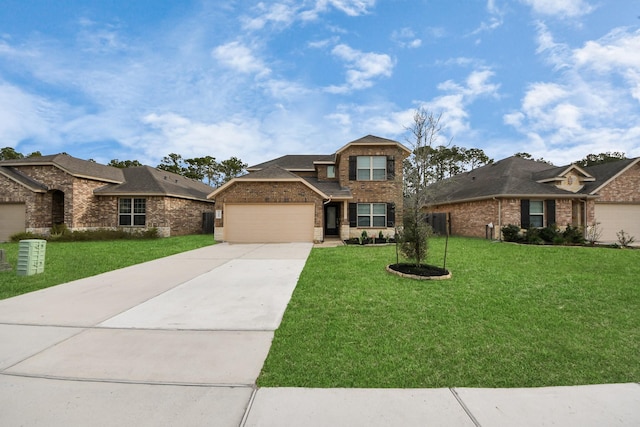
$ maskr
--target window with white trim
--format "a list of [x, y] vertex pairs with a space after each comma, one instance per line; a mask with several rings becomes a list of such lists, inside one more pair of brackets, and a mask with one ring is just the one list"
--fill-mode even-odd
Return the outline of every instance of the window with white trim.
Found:
[[387, 160], [387, 156], [357, 156], [357, 180], [362, 181], [382, 181], [386, 180]]
[[146, 199], [142, 198], [119, 198], [119, 226], [144, 226], [146, 223]]
[[387, 223], [386, 213], [387, 214], [387, 203], [359, 203], [357, 206], [357, 227], [386, 227]]
[[544, 223], [544, 202], [541, 200], [531, 200], [529, 203], [529, 213], [530, 227], [539, 227], [537, 228], [543, 227]]
[[327, 166], [327, 178], [335, 178], [335, 167], [334, 165], [331, 165]]

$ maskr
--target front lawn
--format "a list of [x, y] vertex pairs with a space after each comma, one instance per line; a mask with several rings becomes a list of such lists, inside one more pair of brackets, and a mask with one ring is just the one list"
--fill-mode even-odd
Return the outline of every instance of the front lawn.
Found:
[[[385, 265], [396, 262], [395, 247], [342, 247], [313, 249], [286, 312], [258, 381], [258, 386], [403, 388], [460, 387], [523, 387], [630, 382], [640, 382], [640, 250], [621, 250], [602, 248], [514, 245], [477, 239], [451, 238], [446, 268], [452, 271], [453, 279], [442, 281], [416, 281], [391, 275], [384, 270]], [[429, 262], [441, 265], [444, 239], [432, 239]]]
[[167, 256], [213, 244], [213, 239], [211, 235], [194, 235], [146, 240], [123, 240], [88, 242], [47, 242], [45, 256], [45, 273], [29, 276], [17, 276], [16, 271], [18, 252], [18, 243], [0, 243], [0, 248], [5, 250], [8, 262], [12, 265], [13, 270], [5, 272], [0, 272], [0, 299], [6, 298], [82, 278]]

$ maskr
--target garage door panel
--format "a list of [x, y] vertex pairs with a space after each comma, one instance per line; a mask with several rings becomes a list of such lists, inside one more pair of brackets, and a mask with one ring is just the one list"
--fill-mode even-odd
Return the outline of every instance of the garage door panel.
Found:
[[0, 204], [0, 242], [8, 241], [11, 235], [25, 231], [25, 204]]
[[303, 204], [283, 203], [281, 204], [227, 204], [223, 207], [225, 212], [224, 227], [225, 240], [230, 242], [243, 243], [262, 243], [267, 242], [271, 243], [290, 242], [313, 242], [315, 208], [313, 204]]
[[604, 242], [618, 242], [617, 233], [622, 230], [627, 234], [636, 238], [636, 240], [640, 240], [640, 205], [636, 204], [595, 204], [595, 220], [600, 223], [600, 228], [602, 232], [600, 240]]

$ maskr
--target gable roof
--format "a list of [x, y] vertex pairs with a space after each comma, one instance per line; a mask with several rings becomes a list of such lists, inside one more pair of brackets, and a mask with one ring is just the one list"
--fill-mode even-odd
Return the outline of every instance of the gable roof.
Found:
[[206, 198], [213, 188], [201, 182], [190, 179], [180, 175], [147, 166], [124, 168], [118, 168], [80, 159], [64, 154], [55, 154], [43, 156], [0, 161], [0, 174], [5, 176], [35, 192], [46, 192], [49, 188], [44, 184], [39, 182], [21, 171], [19, 167], [32, 166], [53, 166], [75, 177], [104, 182], [104, 186], [93, 191], [96, 196], [105, 196], [109, 195], [118, 196], [159, 196], [174, 197], [212, 202]]
[[608, 184], [614, 179], [632, 167], [640, 162], [640, 157], [636, 157], [638, 158], [615, 161], [587, 167], [584, 169], [597, 179], [594, 182], [586, 184], [582, 191], [591, 194], [596, 194], [603, 187]]
[[47, 186], [29, 177], [13, 167], [7, 166], [0, 166], [0, 175], [4, 175], [11, 180], [25, 187], [34, 192], [44, 193], [49, 190]]
[[[585, 198], [596, 197], [599, 190], [625, 171], [640, 162], [640, 158], [616, 161], [584, 168], [574, 165], [555, 167], [541, 162], [513, 156], [439, 182], [429, 186], [431, 198], [434, 204], [438, 204], [479, 200], [494, 197], [512, 197], [516, 198], [533, 197], [547, 197], [560, 196], [566, 198]], [[585, 177], [585, 184], [581, 190], [575, 193], [567, 190], [563, 190], [550, 183], [572, 170], [576, 170]]]
[[177, 174], [147, 166], [140, 166], [121, 169], [126, 180], [122, 183], [118, 184], [110, 184], [95, 190], [94, 194], [100, 196], [105, 196], [109, 195], [118, 196], [128, 195], [129, 196], [161, 196], [183, 198], [211, 202], [207, 197], [213, 188], [203, 183]]
[[372, 135], [367, 135], [363, 137], [352, 141], [346, 144], [338, 150], [337, 150], [336, 154], [339, 154], [346, 149], [351, 146], [356, 145], [395, 145], [402, 149], [408, 153], [411, 153], [411, 150], [399, 142], [397, 141]]
[[49, 155], [7, 160], [0, 161], [0, 166], [12, 166], [16, 167], [25, 166], [53, 166], [75, 177], [115, 183], [120, 183], [124, 181], [124, 177], [121, 169], [110, 166], [104, 165], [94, 162], [80, 159], [64, 154]]
[[272, 165], [267, 167], [233, 179], [216, 189], [207, 196], [210, 198], [214, 198], [229, 187], [238, 183], [249, 182], [298, 182], [308, 187], [325, 199], [338, 198], [351, 198], [351, 192], [347, 189], [341, 188], [337, 182], [321, 182], [314, 178], [304, 178], [289, 171], [278, 165]]
[[526, 197], [560, 196], [567, 197], [584, 197], [584, 194], [577, 194], [569, 191], [560, 189], [552, 185], [537, 182], [536, 177], [552, 175], [557, 175], [558, 168], [537, 161], [526, 159], [517, 156], [513, 156], [455, 176], [429, 186], [431, 198], [435, 204], [454, 202], [471, 201], [495, 197], [502, 197], [509, 196], [517, 198]]

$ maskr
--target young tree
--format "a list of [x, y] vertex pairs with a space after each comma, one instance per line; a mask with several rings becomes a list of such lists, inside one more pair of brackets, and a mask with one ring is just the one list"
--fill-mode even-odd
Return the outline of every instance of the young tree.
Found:
[[442, 127], [440, 123], [441, 115], [436, 116], [424, 109], [418, 109], [414, 114], [412, 125], [406, 129], [409, 133], [407, 140], [411, 153], [405, 161], [404, 167], [405, 173], [405, 202], [403, 220], [403, 227], [398, 236], [400, 249], [406, 257], [415, 261], [416, 266], [420, 266], [426, 258], [428, 246], [428, 238], [431, 232], [431, 228], [426, 222], [423, 209], [428, 203], [428, 192], [427, 188], [434, 178], [432, 165], [433, 161], [434, 147], [439, 140]]

